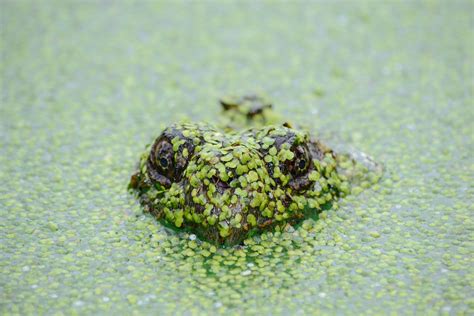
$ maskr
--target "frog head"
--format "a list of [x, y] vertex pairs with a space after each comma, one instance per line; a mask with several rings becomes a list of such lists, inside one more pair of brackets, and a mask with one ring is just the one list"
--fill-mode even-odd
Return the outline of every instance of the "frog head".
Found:
[[235, 244], [240, 242], [252, 233], [293, 222], [308, 216], [308, 212], [316, 213], [336, 199], [344, 184], [344, 179], [339, 176], [336, 170], [336, 163], [334, 153], [318, 143], [310, 141], [309, 135], [305, 132], [283, 126], [273, 126], [257, 127], [237, 132], [232, 131], [224, 132], [204, 123], [180, 123], [167, 127], [142, 156], [139, 170], [132, 178], [130, 186], [137, 191], [141, 201], [149, 211], [165, 223], [175, 227], [189, 229], [203, 238], [221, 244]]

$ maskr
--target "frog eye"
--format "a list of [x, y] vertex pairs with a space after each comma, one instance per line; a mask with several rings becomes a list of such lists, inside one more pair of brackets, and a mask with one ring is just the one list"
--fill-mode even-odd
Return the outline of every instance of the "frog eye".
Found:
[[173, 160], [173, 149], [171, 144], [165, 139], [157, 142], [152, 150], [151, 156], [153, 156], [154, 164], [158, 169], [164, 173], [172, 168]]
[[290, 171], [294, 174], [299, 175], [303, 174], [308, 171], [311, 161], [311, 156], [307, 147], [302, 145], [298, 145], [292, 150], [294, 154], [294, 158], [291, 162], [291, 164], [289, 167]]
[[167, 169], [170, 164], [170, 161], [165, 157], [161, 157], [159, 160], [159, 162], [160, 166], [164, 169]]
[[167, 137], [161, 136], [156, 140], [151, 149], [149, 160], [149, 174], [151, 178], [157, 182], [159, 182], [163, 185], [168, 186], [175, 177], [174, 162], [173, 155], [174, 157], [173, 147]]
[[148, 160], [148, 174], [151, 180], [159, 183], [166, 187], [170, 187], [172, 182], [180, 181], [183, 173], [194, 150], [193, 144], [193, 140], [184, 136], [182, 131], [173, 126], [164, 130], [162, 134], [158, 137], [152, 146]]
[[299, 171], [303, 171], [307, 169], [308, 165], [308, 161], [303, 157], [303, 158], [298, 159], [296, 163], [296, 165]]

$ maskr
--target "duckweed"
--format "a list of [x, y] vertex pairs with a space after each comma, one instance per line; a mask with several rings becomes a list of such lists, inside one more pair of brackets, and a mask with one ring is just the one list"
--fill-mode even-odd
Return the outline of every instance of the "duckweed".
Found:
[[[219, 244], [232, 245], [239, 244], [249, 235], [289, 224], [294, 225], [308, 215], [313, 217], [325, 207], [337, 206], [337, 199], [350, 191], [351, 184], [367, 189], [381, 177], [382, 169], [376, 162], [367, 167], [347, 156], [335, 153], [317, 141], [311, 140], [307, 133], [280, 125], [269, 125], [236, 131], [220, 130], [210, 124], [185, 122], [174, 124], [165, 129], [141, 157], [137, 172], [133, 174], [129, 187], [135, 190], [144, 208], [166, 224], [192, 231], [204, 239]], [[272, 138], [275, 145], [266, 150], [261, 149], [270, 142]], [[194, 146], [193, 138], [199, 138], [199, 146]], [[261, 159], [269, 156], [273, 157], [268, 162]], [[225, 176], [215, 177], [218, 173]], [[248, 162], [243, 166], [242, 161]]]
[[[46, 314], [196, 314], [356, 314], [377, 315], [384, 314], [473, 315], [472, 285], [474, 281], [472, 251], [474, 176], [472, 125], [472, 3], [465, 1], [389, 2], [348, 2], [334, 8], [330, 3], [227, 3], [219, 6], [209, 3], [85, 3], [10, 1], [1, 4], [2, 97], [0, 105], [0, 268], [0, 314], [5, 315]], [[184, 231], [176, 233], [150, 216], [125, 189], [142, 145], [185, 114], [196, 121], [217, 119], [213, 102], [225, 92], [245, 93], [257, 89], [265, 90], [276, 103], [275, 108], [297, 126], [305, 126], [337, 152], [350, 152], [352, 146], [384, 163], [386, 172], [377, 185], [340, 199], [337, 206], [295, 225], [284, 225], [277, 230], [246, 238], [242, 246], [223, 248], [207, 243]], [[260, 168], [246, 161], [249, 171]], [[324, 206], [326, 196], [313, 202]]]

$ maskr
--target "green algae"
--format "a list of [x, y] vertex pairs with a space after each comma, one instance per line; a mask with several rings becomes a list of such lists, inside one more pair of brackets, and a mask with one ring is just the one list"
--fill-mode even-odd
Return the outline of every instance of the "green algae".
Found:
[[[2, 314], [90, 314], [120, 312], [128, 314], [161, 313], [332, 314], [472, 314], [474, 277], [472, 253], [474, 173], [472, 126], [472, 51], [473, 33], [470, 17], [472, 2], [440, 2], [386, 3], [354, 2], [335, 7], [328, 3], [284, 5], [279, 3], [229, 4], [219, 7], [212, 4], [112, 4], [5, 2], [1, 9], [2, 95], [0, 110], [0, 213], [2, 218], [0, 236], [0, 308]], [[217, 116], [208, 105], [227, 91], [244, 93], [257, 88], [267, 91], [283, 114], [298, 125], [307, 125], [329, 144], [348, 150], [350, 145], [385, 163], [387, 173], [378, 186], [347, 197], [316, 220], [307, 219], [298, 227], [291, 227], [245, 240], [243, 247], [223, 249], [201, 241], [189, 233], [175, 234], [149, 217], [125, 190], [134, 161], [149, 137], [183, 116], [211, 120]]]

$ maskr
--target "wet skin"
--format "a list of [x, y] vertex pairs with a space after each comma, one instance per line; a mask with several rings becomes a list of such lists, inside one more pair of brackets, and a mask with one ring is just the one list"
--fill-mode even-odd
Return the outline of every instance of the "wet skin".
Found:
[[[204, 239], [215, 243], [231, 245], [237, 244], [254, 233], [295, 223], [304, 218], [317, 215], [321, 210], [329, 208], [337, 199], [350, 191], [350, 179], [354, 173], [356, 162], [338, 155], [319, 142], [311, 139], [308, 133], [292, 128], [288, 125], [265, 125], [265, 113], [272, 109], [258, 97], [243, 97], [233, 102], [220, 100], [226, 116], [230, 118], [224, 128], [218, 128], [206, 123], [178, 123], [167, 127], [142, 156], [138, 170], [131, 178], [130, 187], [136, 191], [143, 206], [165, 224], [190, 230]], [[241, 117], [245, 118], [240, 121], [253, 127], [239, 131], [232, 126]]]

